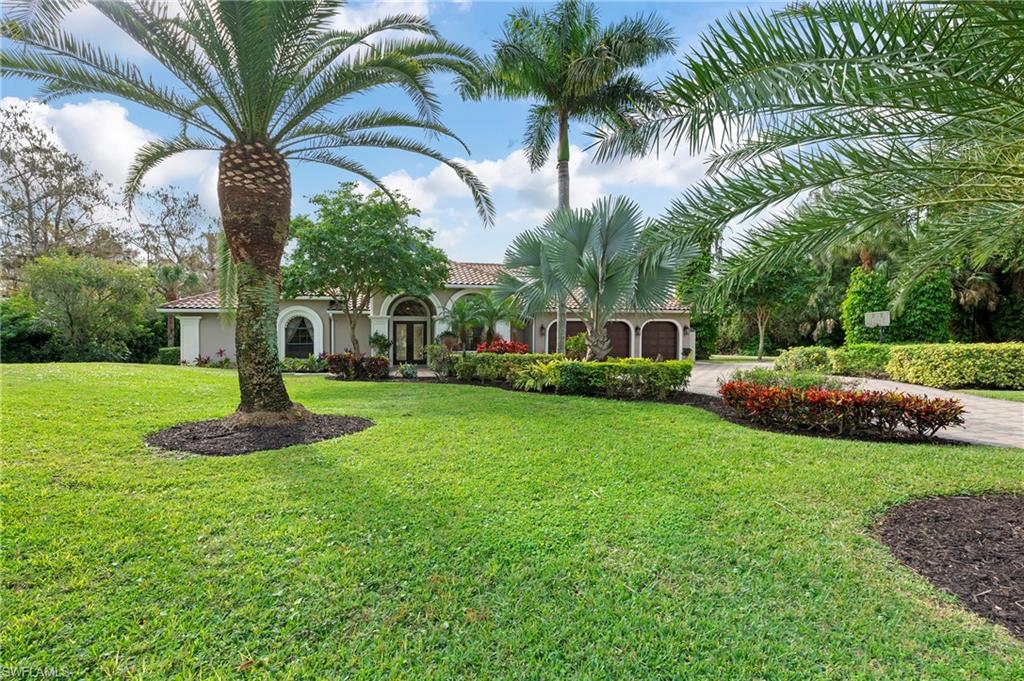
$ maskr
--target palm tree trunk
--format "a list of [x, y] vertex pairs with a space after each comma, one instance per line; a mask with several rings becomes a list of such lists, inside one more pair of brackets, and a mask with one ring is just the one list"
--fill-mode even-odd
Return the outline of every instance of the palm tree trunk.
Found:
[[[569, 129], [568, 112], [559, 112], [559, 137], [557, 157], [558, 209], [570, 210], [570, 200], [569, 193], [570, 187], [569, 164]], [[556, 322], [556, 352], [564, 355], [566, 351], [566, 336], [567, 320], [566, 297], [564, 296], [557, 301]]]
[[602, 361], [606, 359], [611, 350], [611, 343], [605, 327], [591, 324], [587, 331], [587, 360], [596, 361]]
[[241, 399], [238, 409], [239, 413], [268, 412], [286, 412], [293, 408], [281, 374], [276, 337], [276, 326], [280, 293], [280, 264], [289, 233], [291, 190], [289, 169], [283, 157], [261, 144], [240, 144], [223, 148], [220, 156], [218, 190], [223, 226], [237, 275], [236, 356]]
[[175, 318], [173, 314], [168, 314], [166, 320], [166, 347], [173, 347], [175, 338]]

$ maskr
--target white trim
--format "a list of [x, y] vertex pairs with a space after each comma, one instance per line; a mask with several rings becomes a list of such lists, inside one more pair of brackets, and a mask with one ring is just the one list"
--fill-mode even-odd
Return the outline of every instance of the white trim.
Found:
[[277, 318], [277, 346], [279, 358], [283, 359], [285, 351], [285, 329], [290, 320], [298, 316], [306, 317], [313, 325], [313, 342], [314, 346], [313, 353], [316, 357], [323, 352], [323, 344], [324, 336], [323, 323], [320, 315], [310, 308], [299, 305], [292, 305], [280, 311]]
[[[409, 298], [422, 302], [422, 298], [405, 292], [391, 295], [385, 298], [380, 307], [378, 316], [391, 318], [390, 309], [393, 303], [403, 298]], [[426, 296], [434, 306], [435, 311], [439, 313], [444, 307], [433, 292]], [[428, 319], [431, 315], [429, 309], [426, 310]]]
[[643, 330], [646, 325], [651, 322], [671, 322], [677, 327], [677, 353], [675, 359], [681, 359], [683, 352], [683, 328], [677, 320], [664, 318], [652, 318], [644, 321], [640, 326], [640, 343], [639, 354], [636, 356], [642, 356], [642, 348]]
[[[612, 318], [606, 323], [617, 322], [621, 322], [626, 324], [629, 329], [629, 336], [630, 352], [629, 357], [637, 357], [635, 330], [633, 323], [626, 319], [618, 318]], [[557, 322], [557, 318], [548, 323], [545, 328], [544, 343], [543, 347], [545, 354], [549, 346], [548, 337], [550, 333], [551, 326]], [[572, 321], [585, 323], [581, 318], [566, 318], [566, 322]]]

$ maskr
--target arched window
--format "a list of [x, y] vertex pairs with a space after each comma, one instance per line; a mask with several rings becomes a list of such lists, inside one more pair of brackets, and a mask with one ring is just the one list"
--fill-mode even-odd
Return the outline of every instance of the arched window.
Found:
[[392, 314], [394, 316], [398, 316], [419, 317], [428, 316], [426, 306], [420, 301], [413, 299], [406, 299], [399, 302], [394, 308]]
[[314, 353], [313, 325], [305, 316], [295, 316], [288, 321], [285, 330], [285, 356], [305, 359]]

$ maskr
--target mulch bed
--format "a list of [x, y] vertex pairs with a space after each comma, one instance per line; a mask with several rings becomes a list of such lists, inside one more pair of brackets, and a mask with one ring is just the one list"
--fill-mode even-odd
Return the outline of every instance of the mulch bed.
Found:
[[239, 427], [234, 427], [219, 419], [181, 424], [149, 435], [145, 440], [147, 444], [170, 450], [183, 451], [204, 455], [219, 456], [239, 455], [257, 451], [277, 449], [293, 445], [312, 443], [358, 432], [375, 425], [373, 421], [360, 417], [314, 414], [305, 420], [284, 425]]
[[986, 619], [1004, 626], [1015, 636], [1024, 640], [1024, 495], [992, 495], [987, 496], [931, 498], [909, 503], [890, 509], [877, 526], [878, 535], [900, 561], [926, 578], [938, 587], [958, 597], [968, 609]]

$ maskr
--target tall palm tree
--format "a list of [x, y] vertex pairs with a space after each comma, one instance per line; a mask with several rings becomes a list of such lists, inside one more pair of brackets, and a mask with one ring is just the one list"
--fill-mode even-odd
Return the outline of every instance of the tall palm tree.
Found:
[[[665, 215], [665, 238], [687, 238], [701, 230], [717, 230], [737, 218], [760, 216], [731, 269], [720, 279], [719, 293], [740, 287], [755, 271], [769, 271], [797, 253], [819, 253], [877, 229], [896, 228], [905, 220], [924, 218], [911, 255], [902, 264], [899, 284], [905, 292], [916, 277], [959, 260], [975, 268], [1010, 254], [1018, 266], [1024, 263], [1024, 173], [1021, 169], [1024, 156], [1024, 83], [1019, 74], [1024, 58], [1024, 4], [997, 0], [936, 0], [932, 2], [851, 0], [801, 4], [774, 13], [744, 12], [715, 23], [683, 64], [683, 69], [665, 82], [657, 107], [639, 107], [626, 125], [600, 134], [598, 157], [608, 159], [658, 144], [689, 144], [692, 151], [713, 150], [712, 176], [683, 194]], [[801, 200], [819, 189], [831, 193], [827, 201]]]
[[[557, 145], [558, 208], [570, 209], [569, 146], [570, 120], [597, 125], [620, 117], [633, 103], [650, 101], [652, 90], [636, 75], [636, 70], [673, 51], [676, 42], [668, 25], [655, 15], [641, 15], [602, 27], [594, 5], [578, 0], [563, 0], [547, 12], [539, 13], [531, 8], [522, 8], [512, 13], [505, 22], [503, 36], [494, 43], [495, 55], [478, 94], [533, 101], [522, 143], [531, 169], [536, 172], [547, 162], [553, 145]], [[565, 351], [565, 297], [558, 299], [557, 352]]]
[[[603, 197], [587, 210], [557, 210], [550, 215], [542, 230], [542, 247], [553, 273], [569, 291], [568, 299], [578, 311], [587, 331], [587, 359], [600, 361], [606, 358], [612, 348], [605, 326], [615, 313], [622, 310], [651, 310], [663, 305], [676, 288], [681, 267], [697, 255], [699, 249], [656, 246], [650, 243], [652, 224], [644, 219], [638, 205], [625, 197]], [[535, 314], [542, 302], [537, 299], [525, 309], [528, 314]]]
[[[485, 221], [493, 219], [493, 207], [483, 184], [465, 167], [414, 138], [391, 131], [403, 128], [458, 140], [438, 119], [439, 106], [429, 78], [437, 72], [452, 72], [465, 84], [475, 78], [480, 64], [472, 51], [444, 40], [428, 22], [416, 16], [395, 15], [355, 31], [332, 29], [332, 21], [344, 3], [339, 0], [240, 2], [229, 0], [181, 0], [173, 17], [162, 2], [89, 0], [90, 4], [152, 56], [176, 81], [172, 87], [156, 83], [135, 66], [62, 30], [56, 20], [77, 2], [24, 0], [19, 4], [45, 10], [29, 21], [15, 11], [2, 30], [13, 43], [1, 53], [0, 73], [38, 81], [46, 97], [99, 93], [117, 96], [170, 116], [182, 124], [177, 137], [147, 143], [140, 149], [127, 178], [126, 195], [137, 193], [146, 172], [172, 155], [195, 149], [219, 152], [218, 190], [222, 222], [237, 280], [236, 351], [241, 399], [238, 412], [286, 412], [293, 407], [280, 374], [275, 335], [281, 259], [289, 234], [291, 187], [289, 160], [323, 163], [360, 176], [379, 186], [378, 178], [342, 150], [354, 147], [401, 149], [448, 164], [468, 186]], [[377, 108], [342, 114], [338, 107], [383, 85], [400, 87], [417, 107], [416, 115]], [[401, 31], [416, 37], [391, 38], [387, 31]]]
[[[171, 302], [178, 299], [184, 293], [188, 293], [197, 289], [200, 284], [200, 278], [198, 274], [176, 263], [163, 263], [153, 267], [152, 272], [157, 288], [164, 297], [165, 302]], [[175, 338], [175, 315], [167, 314], [167, 346], [173, 346]]]

